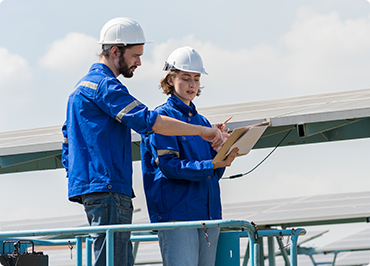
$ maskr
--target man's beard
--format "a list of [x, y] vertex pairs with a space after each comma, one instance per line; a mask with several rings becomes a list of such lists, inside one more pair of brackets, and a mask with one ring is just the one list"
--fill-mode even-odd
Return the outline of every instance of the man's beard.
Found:
[[118, 69], [120, 74], [122, 74], [125, 78], [129, 78], [133, 77], [134, 73], [130, 70], [130, 68], [124, 59], [124, 57], [122, 56], [120, 56], [119, 63], [119, 69]]

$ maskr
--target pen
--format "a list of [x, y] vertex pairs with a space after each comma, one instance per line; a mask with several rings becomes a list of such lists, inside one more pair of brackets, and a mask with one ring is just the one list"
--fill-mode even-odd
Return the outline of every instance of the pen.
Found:
[[223, 124], [224, 125], [229, 121], [231, 120], [233, 116], [229, 117]]

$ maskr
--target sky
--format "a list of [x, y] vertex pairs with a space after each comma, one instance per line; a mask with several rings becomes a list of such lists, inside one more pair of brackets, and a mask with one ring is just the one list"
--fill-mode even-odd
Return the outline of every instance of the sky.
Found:
[[[100, 47], [97, 43], [102, 26], [109, 20], [116, 17], [129, 17], [137, 21], [143, 28], [147, 39], [155, 42], [146, 44], [141, 66], [136, 70], [133, 79], [119, 78], [134, 96], [151, 108], [163, 103], [167, 97], [158, 90], [159, 81], [165, 74], [162, 67], [169, 54], [178, 47], [188, 45], [196, 49], [202, 57], [208, 76], [202, 76], [201, 83], [204, 88], [200, 97], [193, 101], [197, 107], [204, 107], [360, 89], [370, 87], [370, 3], [365, 0], [264, 0], [260, 1], [240, 0], [219, 1], [213, 0], [176, 2], [164, 0], [107, 1], [67, 0], [0, 0], [0, 132], [58, 125], [63, 125], [67, 99], [79, 79], [86, 74], [92, 63], [97, 62]], [[222, 201], [228, 203], [324, 194], [367, 191], [370, 186], [367, 148], [370, 140], [357, 140], [279, 148], [273, 155], [251, 174], [239, 179], [221, 181]], [[13, 203], [3, 205], [0, 221], [64, 216], [83, 213], [83, 207], [67, 200], [67, 180], [63, 169], [56, 170], [0, 175], [2, 199]], [[237, 158], [225, 175], [247, 172], [269, 153], [269, 149], [254, 150], [247, 156]], [[146, 211], [141, 179], [140, 163], [134, 162], [134, 184], [137, 197], [134, 201], [135, 208]]]

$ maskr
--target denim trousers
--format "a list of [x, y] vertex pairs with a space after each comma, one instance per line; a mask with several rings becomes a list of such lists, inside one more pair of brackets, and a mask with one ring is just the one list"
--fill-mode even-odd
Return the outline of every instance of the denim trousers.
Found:
[[[220, 228], [206, 228], [204, 229], [185, 229], [163, 230], [158, 231], [159, 244], [161, 251], [163, 263], [163, 266], [214, 266], [215, 264], [218, 240], [220, 231]], [[205, 237], [207, 233], [208, 237]], [[210, 247], [208, 244], [209, 241]]]
[[[120, 193], [113, 193], [94, 193], [83, 195], [82, 200], [89, 223], [92, 226], [123, 224], [132, 224], [132, 215], [133, 209], [131, 197]], [[132, 244], [130, 238], [130, 232], [114, 232], [114, 266], [132, 266], [134, 263], [132, 252]], [[94, 248], [95, 262], [94, 266], [106, 266], [106, 246], [105, 233], [92, 234], [94, 241]]]

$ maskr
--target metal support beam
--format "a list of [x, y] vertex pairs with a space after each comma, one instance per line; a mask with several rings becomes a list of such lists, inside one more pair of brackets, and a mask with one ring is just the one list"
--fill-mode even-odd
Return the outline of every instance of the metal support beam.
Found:
[[141, 242], [136, 241], [138, 242], [134, 242], [133, 255], [134, 263], [135, 263], [138, 250], [139, 244]]
[[16, 155], [1, 156], [0, 159], [0, 168], [4, 168], [6, 167], [13, 166], [30, 162], [35, 161], [41, 160], [49, 158], [53, 158], [61, 154], [61, 150], [56, 150], [58, 151], [53, 151], [34, 153], [30, 153], [26, 154]]
[[275, 257], [275, 253], [274, 238], [272, 237], [268, 237], [268, 254], [269, 266], [275, 266], [276, 264]]
[[249, 246], [250, 248], [249, 244], [250, 245], [248, 241], [247, 246], [245, 253], [243, 262], [242, 266], [247, 266], [249, 259], [249, 253], [250, 252], [249, 248], [250, 250]]
[[280, 236], [277, 236], [276, 239], [278, 243], [279, 247], [280, 250], [284, 260], [285, 264], [285, 266], [290, 266], [289, 258], [286, 250], [284, 244], [283, 244], [281, 239]]
[[338, 253], [336, 252], [334, 255], [332, 266], [335, 266], [335, 264]]
[[314, 123], [310, 123], [306, 124], [302, 123], [298, 124], [297, 127], [298, 136], [302, 138], [304, 138], [323, 133], [345, 126], [349, 125], [353, 123], [359, 122], [365, 119], [366, 118], [361, 119], [342, 120]]
[[55, 151], [36, 153], [24, 154], [16, 155], [0, 156], [0, 174], [15, 173], [19, 172], [32, 171], [54, 169], [61, 168], [63, 167], [60, 159], [61, 155], [61, 150], [57, 150], [59, 151]]
[[264, 263], [264, 247], [263, 238], [261, 237], [258, 238], [259, 254], [259, 263], [258, 265], [262, 266], [266, 265]]

